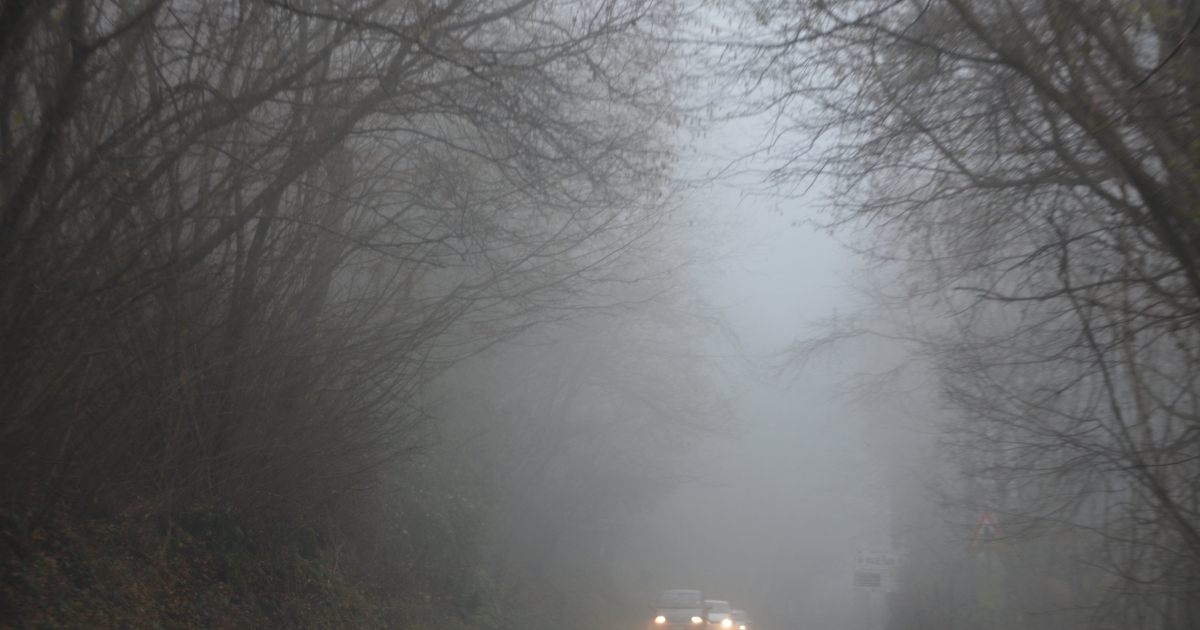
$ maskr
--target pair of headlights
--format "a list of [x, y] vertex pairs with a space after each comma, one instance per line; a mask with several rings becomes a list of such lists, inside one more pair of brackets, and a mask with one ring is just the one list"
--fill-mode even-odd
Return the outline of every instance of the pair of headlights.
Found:
[[[721, 621], [721, 628], [731, 628], [733, 624], [731, 619], [727, 618]], [[655, 618], [655, 624], [663, 624], [667, 621], [664, 615], [660, 615]], [[702, 618], [698, 616], [693, 616], [691, 619], [692, 624], [699, 624], [703, 622]], [[745, 630], [745, 625], [741, 626], [741, 630]]]
[[[655, 618], [655, 624], [663, 624], [667, 621], [665, 616], [660, 615]], [[691, 619], [692, 624], [699, 624], [703, 622], [702, 618], [698, 616], [692, 616]]]

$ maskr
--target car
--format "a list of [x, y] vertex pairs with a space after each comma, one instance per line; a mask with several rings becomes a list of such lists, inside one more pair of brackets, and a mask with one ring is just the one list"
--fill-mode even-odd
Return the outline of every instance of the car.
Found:
[[732, 614], [733, 626], [733, 630], [753, 630], [753, 623], [749, 618], [745, 610], [738, 610], [734, 609]]
[[708, 610], [707, 618], [708, 622], [708, 626], [714, 630], [732, 630], [733, 626], [733, 622], [732, 615], [733, 611], [728, 601], [720, 600], [705, 600], [705, 605]]
[[706, 609], [705, 600], [700, 590], [663, 590], [655, 611], [656, 615], [652, 627], [657, 630], [707, 630], [708, 625], [705, 618]]

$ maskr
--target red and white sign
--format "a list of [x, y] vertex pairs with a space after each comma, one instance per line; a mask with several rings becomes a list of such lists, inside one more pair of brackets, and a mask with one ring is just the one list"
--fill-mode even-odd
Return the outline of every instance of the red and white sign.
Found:
[[995, 518], [990, 512], [985, 510], [981, 514], [978, 522], [974, 529], [966, 548], [968, 552], [995, 553], [1006, 550], [1006, 543]]

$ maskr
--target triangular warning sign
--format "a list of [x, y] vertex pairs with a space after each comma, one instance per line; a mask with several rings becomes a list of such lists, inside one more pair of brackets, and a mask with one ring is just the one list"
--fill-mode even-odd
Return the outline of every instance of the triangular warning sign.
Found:
[[994, 553], [1004, 551], [1006, 546], [1003, 536], [994, 517], [990, 512], [985, 510], [981, 514], [977, 524], [966, 547], [967, 551], [972, 552]]

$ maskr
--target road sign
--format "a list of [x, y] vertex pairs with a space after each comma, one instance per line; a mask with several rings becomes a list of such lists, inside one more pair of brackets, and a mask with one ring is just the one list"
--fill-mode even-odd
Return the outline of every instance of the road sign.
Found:
[[895, 591], [895, 573], [898, 566], [898, 557], [895, 553], [875, 551], [864, 551], [860, 550], [857, 554], [854, 575], [854, 585], [856, 589], [867, 590], [881, 590], [887, 592]]
[[966, 548], [970, 552], [995, 553], [1005, 551], [1007, 547], [1004, 538], [994, 517], [990, 512], [985, 510], [981, 514], [978, 522], [974, 529]]
[[881, 574], [877, 572], [868, 572], [856, 571], [854, 574], [854, 584], [855, 588], [864, 589], [881, 589], [883, 584]]

